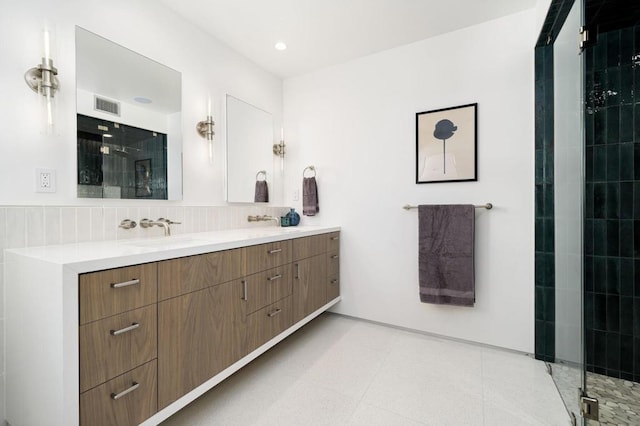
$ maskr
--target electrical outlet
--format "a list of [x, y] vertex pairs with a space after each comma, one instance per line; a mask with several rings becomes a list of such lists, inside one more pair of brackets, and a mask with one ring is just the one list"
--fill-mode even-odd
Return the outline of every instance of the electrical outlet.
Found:
[[41, 193], [51, 193], [56, 192], [56, 174], [54, 169], [36, 169], [35, 177], [36, 181], [35, 182], [36, 186], [35, 191]]

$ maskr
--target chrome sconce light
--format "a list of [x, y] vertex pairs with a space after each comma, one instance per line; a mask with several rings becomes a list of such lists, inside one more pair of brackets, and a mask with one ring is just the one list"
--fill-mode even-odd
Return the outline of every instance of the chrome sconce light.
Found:
[[280, 157], [281, 167], [281, 171], [283, 170], [284, 166], [285, 148], [286, 146], [284, 140], [284, 132], [282, 127], [281, 129], [281, 134], [280, 143], [276, 144], [273, 144], [273, 151], [274, 155], [276, 155]]
[[53, 109], [53, 99], [59, 87], [59, 82], [57, 77], [58, 71], [54, 66], [50, 53], [50, 38], [49, 31], [44, 29], [44, 55], [42, 58], [42, 62], [35, 67], [28, 69], [24, 76], [25, 81], [30, 88], [35, 92], [40, 94], [44, 97], [46, 109], [46, 120], [47, 128], [53, 127], [53, 118], [54, 114]]
[[197, 123], [196, 128], [199, 135], [207, 140], [209, 144], [209, 156], [211, 160], [213, 157], [213, 150], [212, 143], [215, 134], [214, 129], [215, 122], [213, 120], [211, 103], [211, 99], [209, 96], [208, 103], [207, 114], [206, 119]]

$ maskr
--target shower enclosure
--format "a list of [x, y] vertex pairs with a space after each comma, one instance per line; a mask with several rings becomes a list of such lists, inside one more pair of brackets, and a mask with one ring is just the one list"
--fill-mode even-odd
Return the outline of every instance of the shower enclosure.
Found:
[[553, 0], [536, 50], [536, 357], [546, 361], [569, 412], [577, 423], [590, 424], [589, 417], [597, 417], [601, 424], [640, 424], [640, 262], [640, 93], [640, 41], [640, 2], [608, 0]]

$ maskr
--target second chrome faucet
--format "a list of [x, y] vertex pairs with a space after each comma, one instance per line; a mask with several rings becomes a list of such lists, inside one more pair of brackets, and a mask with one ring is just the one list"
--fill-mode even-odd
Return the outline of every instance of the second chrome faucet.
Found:
[[140, 221], [140, 226], [143, 228], [149, 228], [155, 226], [159, 226], [163, 228], [165, 236], [171, 236], [171, 230], [170, 225], [175, 224], [181, 224], [181, 222], [175, 222], [164, 218], [160, 218], [155, 221], [145, 218]]

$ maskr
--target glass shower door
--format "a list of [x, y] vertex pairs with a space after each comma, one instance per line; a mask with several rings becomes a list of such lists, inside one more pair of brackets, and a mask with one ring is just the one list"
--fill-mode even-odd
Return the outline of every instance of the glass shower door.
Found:
[[551, 374], [569, 411], [577, 421], [581, 418], [578, 394], [578, 389], [584, 389], [583, 301], [583, 214], [584, 172], [583, 59], [578, 41], [578, 36], [583, 20], [583, 0], [576, 0], [553, 45], [554, 115], [554, 169], [555, 275], [555, 363]]

